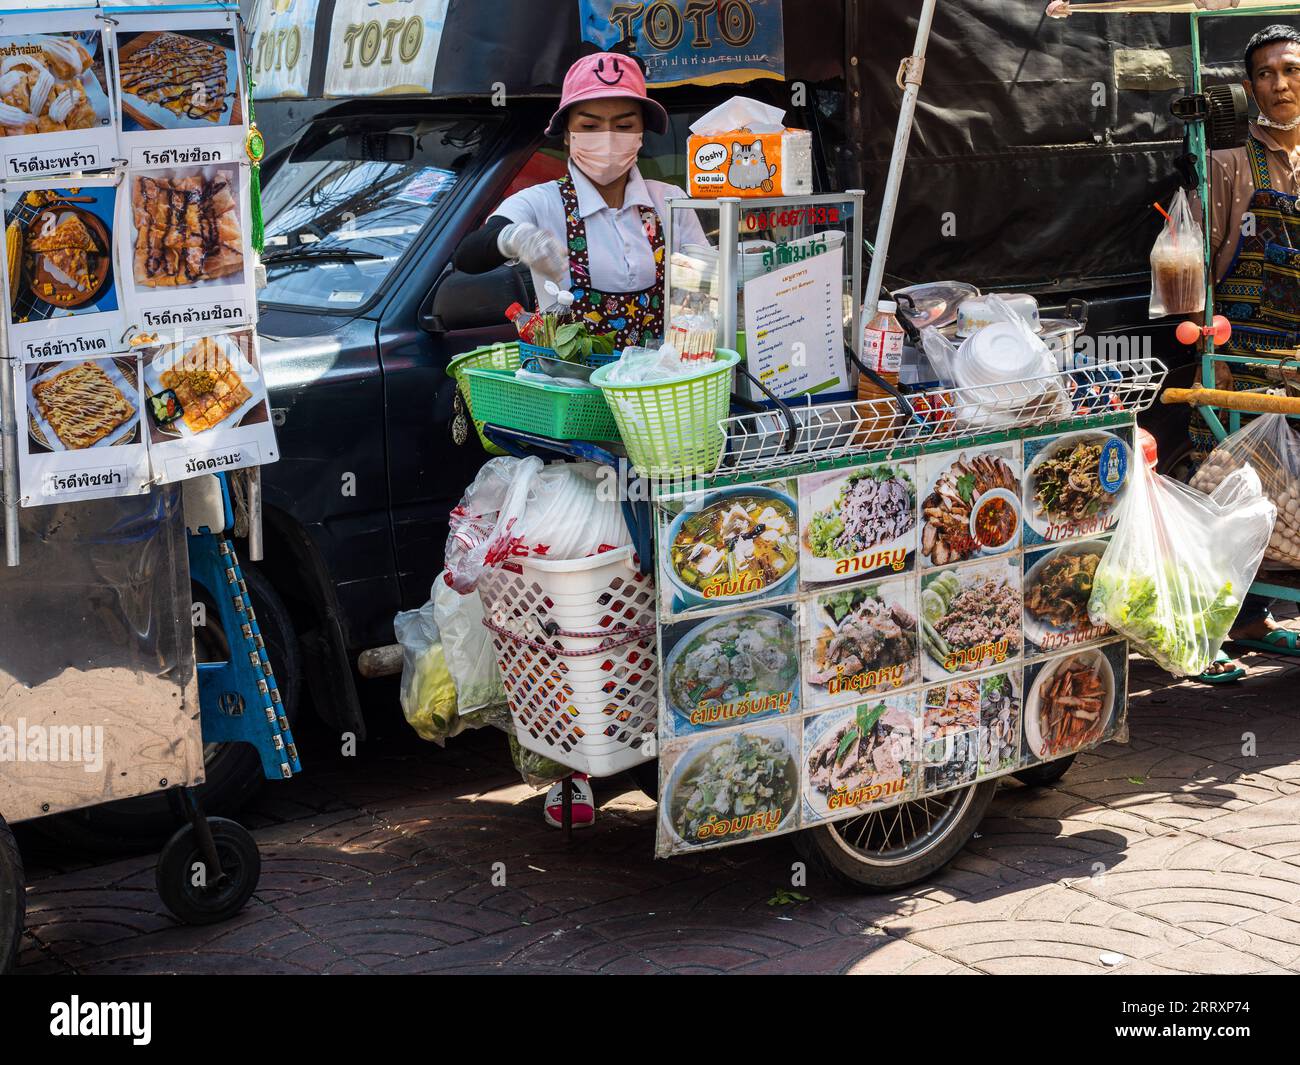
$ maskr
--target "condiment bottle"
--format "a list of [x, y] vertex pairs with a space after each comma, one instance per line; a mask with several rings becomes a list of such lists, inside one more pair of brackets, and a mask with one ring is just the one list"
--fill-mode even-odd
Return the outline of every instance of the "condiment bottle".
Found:
[[[863, 326], [860, 350], [863, 363], [891, 385], [898, 387], [904, 342], [904, 332], [896, 316], [897, 306], [893, 301], [881, 300], [874, 317]], [[890, 394], [865, 375], [860, 375], [857, 388], [857, 399], [877, 401], [858, 408], [865, 430], [854, 442], [870, 447], [877, 447], [893, 439], [898, 419], [897, 405]]]

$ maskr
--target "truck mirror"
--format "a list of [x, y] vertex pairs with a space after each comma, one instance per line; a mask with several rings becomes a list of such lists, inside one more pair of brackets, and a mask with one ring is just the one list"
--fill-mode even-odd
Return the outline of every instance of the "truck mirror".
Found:
[[411, 134], [388, 132], [366, 132], [347, 135], [345, 139], [345, 153], [348, 160], [403, 163], [413, 159], [415, 152], [415, 138]]
[[449, 332], [505, 325], [504, 310], [516, 301], [531, 308], [535, 301], [519, 267], [505, 265], [478, 275], [450, 269], [442, 275], [419, 313], [419, 325], [428, 332]]

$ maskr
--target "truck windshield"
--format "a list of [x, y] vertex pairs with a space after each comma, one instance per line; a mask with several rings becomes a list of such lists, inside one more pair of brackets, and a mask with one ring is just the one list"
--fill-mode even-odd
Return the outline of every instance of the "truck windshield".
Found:
[[379, 135], [340, 125], [305, 152], [296, 151], [274, 174], [264, 191], [266, 288], [258, 295], [262, 303], [316, 310], [346, 311], [366, 305], [417, 237], [475, 157], [489, 129], [486, 120], [458, 118], [430, 119], [391, 127]]

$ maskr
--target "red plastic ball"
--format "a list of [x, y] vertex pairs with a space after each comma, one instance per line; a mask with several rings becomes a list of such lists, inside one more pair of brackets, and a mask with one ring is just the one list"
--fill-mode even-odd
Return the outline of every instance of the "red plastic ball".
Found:
[[1191, 321], [1184, 321], [1179, 323], [1176, 329], [1176, 337], [1179, 342], [1188, 346], [1196, 344], [1202, 334], [1201, 327]]

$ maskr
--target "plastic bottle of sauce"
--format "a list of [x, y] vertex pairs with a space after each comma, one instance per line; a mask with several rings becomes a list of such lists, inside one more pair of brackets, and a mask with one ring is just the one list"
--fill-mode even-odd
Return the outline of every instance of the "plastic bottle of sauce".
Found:
[[[874, 318], [864, 324], [860, 349], [863, 363], [896, 388], [899, 380], [904, 342], [904, 332], [896, 316], [897, 306], [894, 302], [881, 300]], [[864, 423], [864, 430], [854, 442], [870, 447], [878, 447], [892, 440], [897, 433], [900, 416], [896, 403], [889, 393], [862, 374], [857, 385], [857, 399], [878, 401], [859, 407], [859, 414]]]

